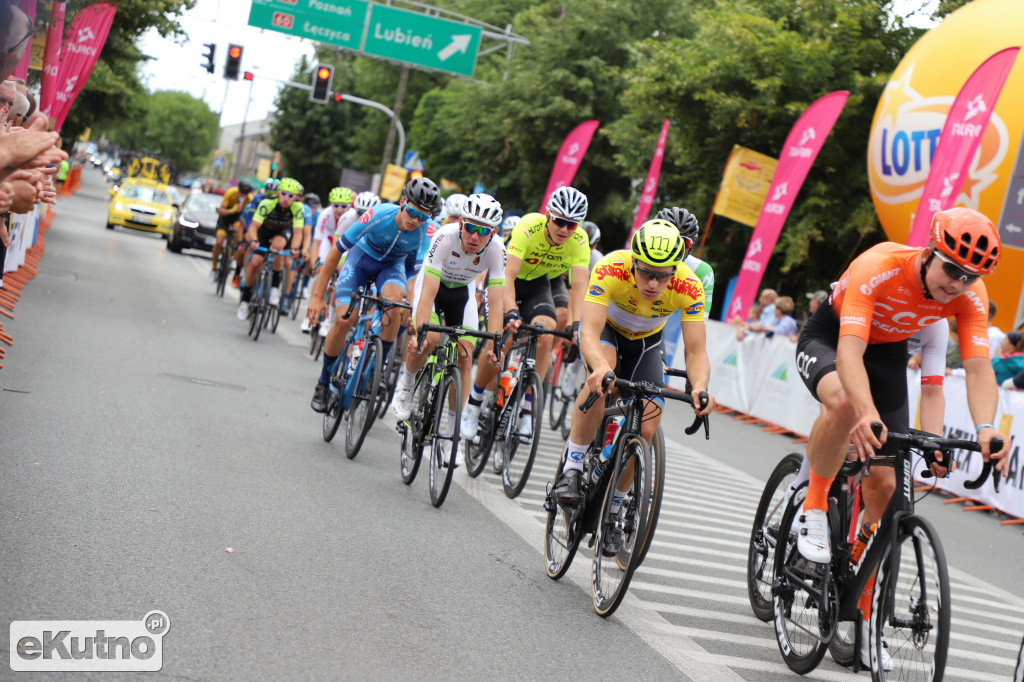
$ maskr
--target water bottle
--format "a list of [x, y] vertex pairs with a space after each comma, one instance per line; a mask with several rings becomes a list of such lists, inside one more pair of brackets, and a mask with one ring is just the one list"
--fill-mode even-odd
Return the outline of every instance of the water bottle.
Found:
[[518, 358], [515, 358], [510, 361], [506, 370], [501, 373], [499, 380], [499, 386], [498, 390], [497, 403], [499, 407], [504, 407], [505, 400], [512, 390], [513, 375], [518, 370]]
[[864, 524], [859, 532], [851, 549], [851, 559], [854, 564], [859, 563], [864, 550], [868, 542], [873, 535], [877, 528], [877, 523], [871, 524]]
[[348, 371], [349, 375], [355, 371], [365, 343], [365, 339], [361, 339], [354, 343], [350, 358], [350, 362]]
[[601, 477], [606, 468], [611, 455], [614, 441], [621, 424], [619, 420], [609, 423], [606, 429], [606, 439], [598, 460], [594, 466], [591, 478], [591, 483], [596, 483]]

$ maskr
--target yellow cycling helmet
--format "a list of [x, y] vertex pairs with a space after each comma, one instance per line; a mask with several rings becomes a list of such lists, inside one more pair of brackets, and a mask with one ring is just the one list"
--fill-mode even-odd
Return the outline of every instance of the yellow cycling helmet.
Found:
[[632, 255], [636, 259], [653, 266], [674, 266], [679, 264], [685, 256], [686, 245], [684, 240], [676, 226], [665, 220], [654, 219], [646, 222], [634, 233], [630, 243]]

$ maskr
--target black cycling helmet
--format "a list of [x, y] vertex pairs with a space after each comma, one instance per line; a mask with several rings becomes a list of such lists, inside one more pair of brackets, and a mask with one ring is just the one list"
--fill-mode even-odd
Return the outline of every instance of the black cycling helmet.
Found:
[[698, 221], [693, 215], [684, 208], [681, 207], [663, 208], [656, 214], [655, 219], [664, 220], [673, 224], [679, 229], [681, 236], [692, 243], [696, 242], [699, 231]]
[[320, 198], [316, 193], [311, 192], [306, 194], [303, 198], [303, 203], [311, 207], [322, 206]]
[[250, 182], [246, 180], [239, 180], [237, 185], [238, 189], [241, 194], [249, 194], [252, 190], [252, 186]]
[[440, 192], [436, 184], [428, 178], [424, 177], [418, 177], [408, 182], [403, 190], [403, 194], [409, 202], [423, 209], [428, 211], [434, 216], [438, 215], [442, 206], [442, 201]]

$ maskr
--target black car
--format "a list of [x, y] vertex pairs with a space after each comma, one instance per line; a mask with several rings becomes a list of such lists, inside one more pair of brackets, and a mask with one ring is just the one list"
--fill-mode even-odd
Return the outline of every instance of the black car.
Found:
[[189, 194], [181, 206], [178, 220], [172, 225], [166, 247], [173, 252], [180, 253], [183, 248], [190, 248], [211, 251], [215, 242], [218, 215], [217, 210], [222, 202], [223, 196], [196, 191]]

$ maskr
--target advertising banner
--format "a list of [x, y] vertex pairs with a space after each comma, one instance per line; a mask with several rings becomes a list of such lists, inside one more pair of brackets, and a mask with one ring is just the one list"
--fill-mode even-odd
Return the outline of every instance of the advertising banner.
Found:
[[[631, 237], [647, 219], [653, 204], [658, 185], [670, 121], [665, 119], [662, 126], [642, 192], [637, 210], [629, 237]], [[627, 246], [630, 241], [627, 239]]]
[[387, 164], [383, 178], [381, 182], [381, 188], [379, 194], [382, 200], [397, 203], [405, 186], [408, 171], [400, 166], [392, 164]]
[[908, 246], [925, 246], [929, 240], [929, 232], [933, 213], [956, 206], [961, 188], [968, 174], [985, 130], [1020, 48], [1015, 47], [1001, 50], [988, 58], [972, 73], [958, 93], [949, 111], [932, 158], [929, 172], [914, 218]]
[[39, 110], [50, 118], [54, 117], [53, 112], [57, 91], [60, 87], [59, 82], [59, 76], [61, 56], [60, 52], [63, 39], [65, 8], [66, 2], [54, 2], [51, 11], [51, 20], [47, 32], [39, 105]]
[[726, 165], [721, 185], [713, 207], [714, 214], [728, 218], [752, 227], [756, 225], [778, 163], [777, 159], [735, 144]]
[[849, 95], [848, 91], [835, 91], [820, 98], [810, 105], [791, 130], [786, 140], [768, 193], [768, 197], [762, 209], [742, 263], [739, 279], [726, 316], [729, 321], [738, 315], [742, 320], [755, 300], [766, 267], [784, 224], [801, 186], [844, 106]]
[[54, 99], [50, 116], [55, 119], [55, 129], [59, 130], [77, 96], [81, 91], [89, 77], [99, 57], [107, 38], [116, 10], [113, 6], [105, 3], [98, 3], [85, 8], [74, 19], [69, 37], [62, 46], [60, 73], [58, 81], [59, 88], [54, 94]]
[[539, 211], [543, 213], [546, 209], [548, 200], [556, 189], [571, 185], [596, 130], [599, 126], [599, 120], [588, 120], [575, 127], [567, 136], [559, 149]]

